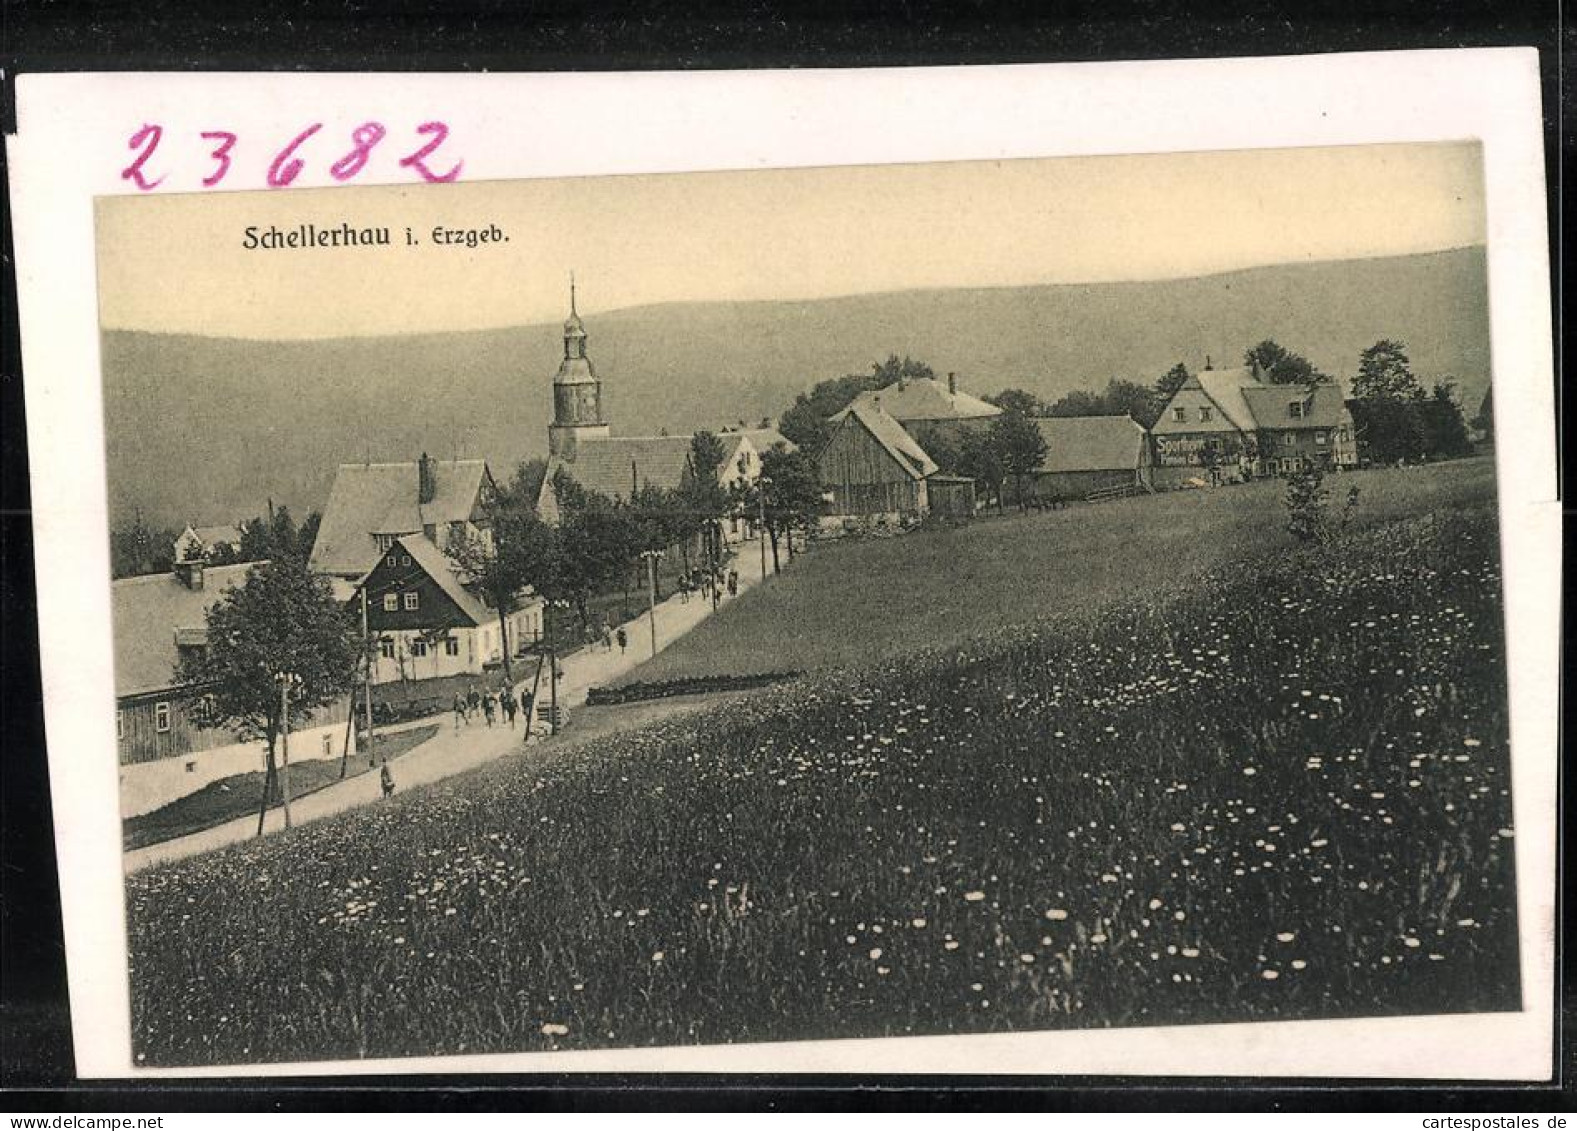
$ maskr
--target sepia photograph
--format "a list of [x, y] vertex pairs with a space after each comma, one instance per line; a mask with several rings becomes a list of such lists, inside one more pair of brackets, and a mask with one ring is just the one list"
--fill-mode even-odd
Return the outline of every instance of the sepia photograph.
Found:
[[435, 185], [100, 197], [95, 226], [130, 1045], [136, 1067], [185, 1069], [394, 1058], [1502, 1013], [1522, 1011], [1483, 146], [1463, 141], [486, 181]]

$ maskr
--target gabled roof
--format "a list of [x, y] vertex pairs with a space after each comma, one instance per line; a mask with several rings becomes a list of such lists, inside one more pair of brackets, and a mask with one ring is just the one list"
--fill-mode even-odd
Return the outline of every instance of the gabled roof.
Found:
[[419, 470], [417, 462], [339, 465], [308, 564], [313, 571], [358, 576], [364, 573], [379, 553], [374, 534], [401, 534], [421, 531], [426, 524], [440, 525], [469, 519], [477, 506], [483, 482], [489, 473], [483, 460], [433, 461], [435, 493], [432, 503], [419, 504]]
[[1001, 409], [967, 393], [949, 391], [946, 383], [932, 378], [903, 379], [878, 390], [862, 392], [848, 407], [828, 419], [834, 423], [843, 419], [853, 407], [862, 405], [880, 409], [897, 421], [976, 419], [1000, 415]]
[[224, 599], [226, 590], [244, 584], [249, 570], [266, 563], [256, 562], [225, 566], [211, 566], [204, 568], [204, 589], [191, 590], [171, 573], [121, 579], [112, 582], [112, 614], [115, 690], [117, 698], [176, 687], [177, 633], [181, 634], [184, 643], [193, 644], [206, 640], [206, 611]]
[[[1242, 393], [1259, 428], [1331, 428], [1350, 422], [1340, 388], [1332, 383], [1314, 386], [1312, 391], [1301, 385], [1271, 385], [1260, 388], [1245, 388]], [[1294, 418], [1289, 415], [1289, 404], [1295, 401], [1303, 404], [1302, 417]]]
[[554, 478], [561, 469], [582, 487], [613, 499], [629, 499], [637, 486], [655, 485], [672, 491], [682, 484], [689, 465], [691, 439], [687, 436], [615, 437], [577, 441], [572, 458], [550, 456], [538, 500], [538, 512], [545, 522], [557, 521], [558, 509], [552, 486]]
[[203, 544], [211, 548], [221, 543], [233, 545], [239, 545], [242, 537], [242, 532], [238, 524], [220, 525], [193, 527], [188, 527]]
[[1047, 443], [1047, 454], [1041, 470], [1045, 472], [1068, 472], [1136, 469], [1140, 464], [1144, 448], [1145, 430], [1127, 415], [1113, 416], [1038, 418], [1033, 421]]
[[1243, 367], [1234, 369], [1208, 369], [1192, 375], [1183, 388], [1200, 387], [1216, 405], [1231, 424], [1243, 431], [1252, 431], [1255, 427], [1254, 415], [1243, 395], [1244, 387], [1263, 388], [1252, 369]]
[[[938, 467], [925, 451], [893, 417], [881, 409], [873, 406], [856, 403], [850, 406], [842, 427], [863, 426], [900, 466], [913, 478], [922, 479], [938, 471]], [[855, 424], [846, 422], [851, 416]]]
[[[474, 625], [489, 624], [496, 616], [481, 599], [463, 584], [454, 565], [449, 558], [421, 533], [402, 535], [393, 544], [402, 552], [410, 555], [412, 562], [426, 573]], [[382, 559], [381, 555], [355, 584], [358, 592]]]
[[740, 429], [737, 434], [749, 439], [758, 453], [763, 454], [780, 444], [790, 451], [797, 451], [797, 445], [790, 441], [775, 428]]

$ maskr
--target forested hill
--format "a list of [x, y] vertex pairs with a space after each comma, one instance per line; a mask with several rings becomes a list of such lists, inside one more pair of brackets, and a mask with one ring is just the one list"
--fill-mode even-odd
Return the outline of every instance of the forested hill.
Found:
[[[775, 416], [817, 380], [863, 370], [892, 352], [921, 359], [979, 394], [1019, 385], [1050, 401], [1077, 387], [1097, 388], [1116, 376], [1150, 383], [1173, 364], [1236, 364], [1245, 349], [1268, 336], [1332, 373], [1352, 375], [1361, 350], [1383, 336], [1404, 340], [1422, 380], [1454, 374], [1471, 415], [1489, 380], [1489, 344], [1484, 251], [1477, 247], [1409, 257], [1280, 265], [1186, 280], [903, 292], [799, 302], [687, 303], [583, 313], [615, 433], [682, 432]], [[286, 343], [112, 330], [103, 336], [111, 521], [119, 524], [138, 506], [149, 523], [214, 523], [260, 514], [268, 497], [302, 514], [323, 504], [338, 462], [460, 455], [484, 455], [501, 476], [518, 460], [545, 452], [551, 380], [562, 351], [558, 322], [498, 330]]]

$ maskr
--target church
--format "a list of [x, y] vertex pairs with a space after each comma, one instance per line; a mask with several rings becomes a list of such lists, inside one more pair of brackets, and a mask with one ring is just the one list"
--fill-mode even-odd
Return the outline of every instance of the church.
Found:
[[[576, 292], [572, 278], [569, 316], [563, 326], [563, 355], [553, 382], [553, 418], [548, 430], [549, 458], [536, 503], [537, 514], [547, 523], [556, 525], [562, 516], [552, 483], [561, 472], [585, 489], [615, 500], [629, 500], [641, 487], [654, 486], [670, 491], [680, 489], [698, 472], [692, 464], [690, 436], [613, 436], [603, 405], [602, 383], [587, 353], [587, 333], [576, 307]], [[794, 447], [771, 427], [717, 432], [727, 454], [718, 467], [702, 470], [725, 486], [753, 482], [760, 475], [761, 455], [779, 444]], [[736, 517], [725, 526], [725, 537], [748, 537], [748, 523]]]

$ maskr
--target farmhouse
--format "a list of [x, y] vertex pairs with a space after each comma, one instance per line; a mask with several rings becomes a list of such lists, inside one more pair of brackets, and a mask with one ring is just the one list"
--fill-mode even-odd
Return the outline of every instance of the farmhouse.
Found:
[[930, 511], [928, 478], [938, 473], [938, 466], [897, 420], [872, 402], [855, 403], [835, 418], [838, 422], [817, 460], [820, 479], [829, 500], [829, 516], [835, 518], [918, 517]]
[[[117, 738], [123, 816], [137, 816], [224, 777], [263, 769], [265, 748], [261, 741], [240, 742], [232, 732], [208, 725], [204, 688], [179, 684], [175, 677], [176, 663], [185, 655], [200, 656], [207, 645], [206, 610], [223, 600], [227, 589], [245, 584], [248, 571], [263, 563], [210, 567], [197, 555], [177, 562], [171, 573], [122, 579], [112, 582], [112, 601]], [[353, 751], [355, 739], [347, 727], [348, 698], [315, 712], [305, 727], [291, 734], [291, 759], [340, 758], [348, 741]]]
[[1034, 422], [1046, 442], [1047, 451], [1043, 466], [1036, 476], [1035, 490], [1039, 496], [1065, 499], [1084, 498], [1096, 493], [1114, 493], [1125, 488], [1148, 489], [1151, 476], [1149, 438], [1144, 428], [1126, 415], [1105, 416], [1038, 418]]
[[497, 614], [458, 572], [446, 553], [452, 546], [476, 539], [489, 545], [492, 531], [485, 511], [496, 490], [490, 470], [482, 460], [437, 461], [424, 454], [415, 462], [340, 465], [309, 560], [312, 571], [330, 576], [340, 597], [359, 606], [365, 594], [369, 629], [379, 631], [379, 654], [374, 665], [374, 681], [427, 678], [437, 674], [477, 673], [541, 633], [542, 602], [527, 590], [517, 594], [501, 634]]
[[988, 426], [993, 418], [1001, 414], [1001, 408], [959, 390], [956, 374], [950, 373], [945, 382], [932, 378], [911, 378], [901, 379], [880, 389], [862, 392], [847, 408], [829, 418], [835, 424], [856, 407], [879, 409], [895, 420], [922, 446], [940, 434], [955, 440], [960, 432]]
[[233, 554], [239, 553], [242, 540], [242, 530], [240, 524], [196, 527], [188, 523], [173, 543], [175, 561], [191, 560], [199, 557], [210, 560], [227, 551]]
[[1156, 485], [1172, 486], [1186, 479], [1234, 473], [1243, 478], [1294, 471], [1313, 465], [1336, 467], [1356, 466], [1358, 459], [1353, 423], [1338, 384], [1324, 383], [1312, 387], [1270, 384], [1257, 364], [1247, 368], [1220, 370], [1209, 368], [1191, 376], [1168, 401], [1153, 429]]

